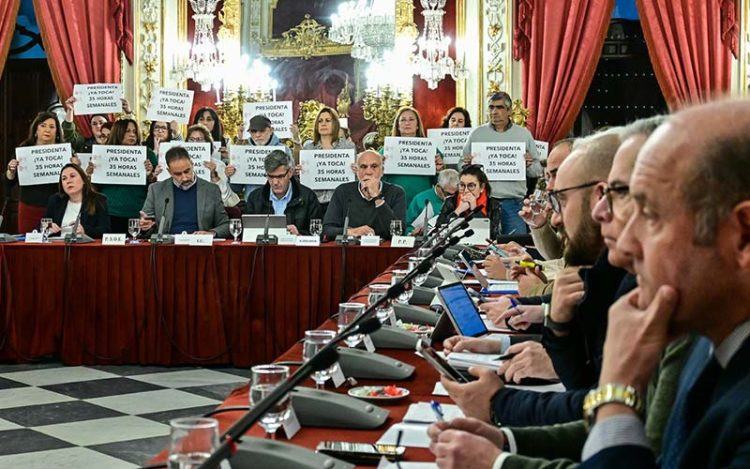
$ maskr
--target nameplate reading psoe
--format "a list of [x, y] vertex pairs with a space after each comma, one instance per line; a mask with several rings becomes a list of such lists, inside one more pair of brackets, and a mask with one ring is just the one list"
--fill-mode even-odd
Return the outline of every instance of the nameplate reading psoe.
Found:
[[379, 246], [380, 244], [380, 236], [361, 236], [360, 241], [360, 245], [363, 246]]
[[415, 244], [415, 237], [411, 236], [393, 236], [391, 242], [391, 247], [413, 248]]
[[102, 245], [126, 245], [126, 234], [122, 233], [105, 233], [102, 237]]
[[320, 238], [317, 236], [297, 236], [296, 242], [296, 246], [320, 246]]

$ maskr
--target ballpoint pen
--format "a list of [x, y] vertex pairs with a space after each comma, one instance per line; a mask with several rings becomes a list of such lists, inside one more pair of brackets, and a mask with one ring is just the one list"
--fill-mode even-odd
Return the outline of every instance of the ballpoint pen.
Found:
[[432, 400], [430, 404], [434, 414], [436, 415], [437, 421], [442, 422], [444, 421], [444, 415], [442, 407], [440, 403], [434, 400]]

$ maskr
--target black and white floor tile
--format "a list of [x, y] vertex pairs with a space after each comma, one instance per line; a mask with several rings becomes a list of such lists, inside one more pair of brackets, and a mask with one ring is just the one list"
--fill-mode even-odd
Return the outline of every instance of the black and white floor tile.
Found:
[[30, 469], [55, 467], [80, 469], [104, 467], [108, 469], [135, 468], [145, 464], [168, 444], [169, 420], [177, 417], [202, 415], [213, 409], [234, 389], [247, 383], [251, 371], [245, 369], [136, 366], [64, 366], [58, 363], [42, 363], [31, 365], [0, 365], [0, 468], [21, 467]]

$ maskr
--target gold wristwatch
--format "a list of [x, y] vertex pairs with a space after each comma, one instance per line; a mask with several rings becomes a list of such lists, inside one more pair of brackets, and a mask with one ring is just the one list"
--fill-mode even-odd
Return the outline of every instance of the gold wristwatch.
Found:
[[584, 399], [583, 410], [584, 422], [588, 431], [595, 424], [596, 412], [602, 405], [612, 403], [618, 403], [629, 407], [635, 411], [638, 415], [642, 415], [644, 408], [644, 401], [640, 395], [634, 387], [617, 384], [605, 384], [588, 392]]

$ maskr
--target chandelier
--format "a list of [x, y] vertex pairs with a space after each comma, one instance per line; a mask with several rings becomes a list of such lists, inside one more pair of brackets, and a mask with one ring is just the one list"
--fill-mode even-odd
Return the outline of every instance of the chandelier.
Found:
[[336, 14], [331, 16], [332, 25], [329, 30], [329, 37], [332, 41], [342, 44], [352, 44], [351, 57], [369, 62], [381, 60], [386, 52], [394, 47], [395, 37], [395, 4], [393, 0], [350, 0], [340, 4]]
[[449, 36], [445, 36], [443, 32], [443, 17], [445, 13], [444, 8], [446, 0], [421, 0], [425, 25], [423, 33], [419, 38], [417, 42], [419, 49], [414, 61], [415, 71], [423, 80], [427, 81], [429, 89], [435, 89], [440, 81], [447, 75], [451, 75], [455, 79], [462, 79], [466, 77], [467, 72], [462, 63], [454, 61], [449, 55], [449, 47], [451, 40]]
[[191, 79], [200, 84], [203, 91], [208, 91], [212, 86], [218, 89], [218, 85], [221, 80], [225, 54], [222, 53], [221, 46], [214, 41], [213, 26], [215, 15], [215, 10], [219, 0], [189, 0], [194, 13], [192, 17], [195, 23], [195, 31], [192, 46], [187, 45], [176, 54], [172, 69], [172, 75], [175, 80], [180, 81]]

